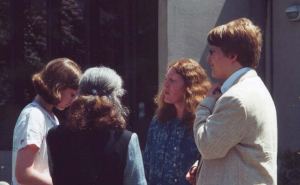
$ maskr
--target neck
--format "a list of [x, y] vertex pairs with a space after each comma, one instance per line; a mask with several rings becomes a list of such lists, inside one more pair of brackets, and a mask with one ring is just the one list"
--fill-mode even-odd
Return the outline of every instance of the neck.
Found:
[[52, 113], [52, 112], [54, 105], [48, 103], [39, 95], [38, 94], [35, 98], [35, 102], [36, 101], [46, 110], [50, 113]]
[[237, 63], [234, 65], [233, 66], [229, 72], [226, 78], [226, 79], [223, 80], [225, 81], [227, 79], [234, 73], [240, 69], [244, 67], [242, 66], [238, 63]]
[[184, 114], [185, 105], [183, 103], [181, 104], [175, 104], [176, 111], [177, 115], [177, 118], [182, 119]]

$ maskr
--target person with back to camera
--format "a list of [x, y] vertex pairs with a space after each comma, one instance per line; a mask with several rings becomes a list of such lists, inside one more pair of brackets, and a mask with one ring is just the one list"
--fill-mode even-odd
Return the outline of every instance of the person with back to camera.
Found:
[[54, 107], [60, 110], [63, 110], [71, 104], [76, 96], [81, 74], [80, 68], [76, 63], [69, 59], [65, 58], [58, 58], [51, 61], [39, 72], [32, 76], [32, 82], [37, 94], [33, 101], [24, 108], [20, 114], [14, 129], [13, 140], [12, 163], [12, 185], [31, 185], [35, 184], [42, 185], [51, 185], [52, 181], [49, 172], [47, 150], [47, 145], [45, 139], [48, 130], [54, 126], [59, 124], [57, 117], [54, 115], [53, 110]]
[[252, 185], [256, 184], [265, 185], [277, 185], [277, 122], [275, 105], [269, 92], [255, 70], [259, 62], [261, 52], [262, 40], [262, 36], [259, 27], [255, 25], [247, 18], [240, 18], [223, 25], [213, 28], [209, 33], [207, 39], [209, 44], [209, 48], [208, 62], [211, 68], [212, 77], [221, 81], [223, 86], [214, 85], [208, 93], [208, 95], [199, 105], [196, 112], [196, 117], [194, 125], [194, 133], [195, 141], [202, 157], [197, 174], [197, 185]]
[[210, 87], [210, 83], [204, 69], [193, 59], [183, 58], [178, 60], [177, 60], [169, 65], [167, 71], [163, 85], [156, 98], [156, 103], [158, 106], [156, 113], [149, 127], [146, 145], [144, 152], [144, 161], [146, 177], [149, 185], [185, 185], [189, 183], [186, 181], [185, 176], [189, 168], [198, 157], [198, 152], [194, 141], [192, 128], [195, 116], [194, 112], [198, 104], [203, 99]]
[[121, 77], [112, 69], [105, 67], [94, 67], [86, 70], [83, 75], [79, 87], [79, 96], [70, 107], [67, 118], [66, 124], [55, 127], [48, 132], [47, 141], [49, 149], [49, 155], [50, 171], [54, 185], [146, 185], [142, 158], [137, 135], [125, 129], [128, 110], [121, 103], [120, 99], [124, 94]]

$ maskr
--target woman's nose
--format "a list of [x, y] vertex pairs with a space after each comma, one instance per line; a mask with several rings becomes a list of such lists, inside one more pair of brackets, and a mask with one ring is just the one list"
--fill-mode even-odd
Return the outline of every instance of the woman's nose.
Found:
[[169, 84], [167, 80], [165, 80], [163, 85], [166, 89], [169, 85]]

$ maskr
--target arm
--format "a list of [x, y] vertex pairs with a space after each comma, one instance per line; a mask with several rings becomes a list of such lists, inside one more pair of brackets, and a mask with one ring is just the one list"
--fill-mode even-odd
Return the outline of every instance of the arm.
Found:
[[148, 184], [146, 182], [142, 157], [139, 144], [138, 138], [136, 134], [132, 134], [130, 141], [129, 141], [127, 158], [126, 165], [124, 172], [124, 185], [144, 185]]
[[33, 168], [33, 164], [35, 157], [38, 152], [39, 148], [35, 145], [27, 145], [27, 146], [19, 150], [17, 155], [16, 164], [16, 169], [15, 174], [16, 172], [16, 178], [19, 183], [23, 185], [52, 185], [52, 181], [50, 176], [47, 174], [43, 174], [39, 172]]
[[225, 96], [221, 97], [213, 110], [215, 103], [216, 99], [210, 96], [206, 97], [197, 108], [196, 113], [196, 117], [194, 125], [194, 134], [195, 142], [204, 160], [205, 159], [213, 159], [222, 158], [226, 155], [229, 150], [240, 142], [242, 137], [247, 129], [247, 125], [244, 121], [247, 117], [245, 108], [244, 108], [239, 99], [235, 98], [231, 96]]

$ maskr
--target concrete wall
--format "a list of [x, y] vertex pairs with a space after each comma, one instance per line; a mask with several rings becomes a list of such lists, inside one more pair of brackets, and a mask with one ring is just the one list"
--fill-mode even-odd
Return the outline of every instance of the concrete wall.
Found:
[[272, 44], [273, 52], [272, 50], [273, 72], [273, 93], [276, 104], [277, 105], [279, 129], [279, 146], [280, 150], [291, 149], [296, 150], [300, 150], [300, 77], [300, 22], [290, 22], [285, 15], [285, 9], [290, 5], [297, 3], [300, 5], [300, 1], [290, 0], [273, 0], [272, 21]]

